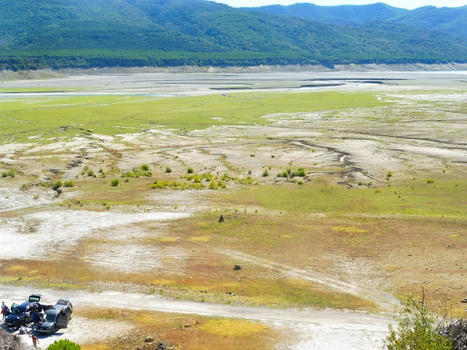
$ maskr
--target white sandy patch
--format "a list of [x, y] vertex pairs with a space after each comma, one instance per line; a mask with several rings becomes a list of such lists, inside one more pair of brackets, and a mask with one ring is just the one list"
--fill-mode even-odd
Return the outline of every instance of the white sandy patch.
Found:
[[396, 98], [396, 100], [402, 100], [407, 99], [405, 100], [426, 101], [435, 101], [458, 102], [462, 103], [463, 102], [467, 102], [467, 94], [463, 93], [454, 93], [436, 94], [432, 94], [429, 93], [425, 94], [389, 94], [386, 96]]
[[[315, 325], [309, 324], [297, 323], [292, 325], [288, 324], [284, 331], [288, 333], [294, 333], [295, 340], [278, 344], [276, 347], [277, 350], [316, 350], [375, 350], [383, 348], [384, 339], [387, 335], [387, 326], [378, 325], [368, 326], [364, 328], [357, 325], [348, 324], [344, 325]], [[280, 327], [281, 323], [277, 322], [273, 325]]]
[[[91, 235], [99, 229], [114, 228], [121, 226], [142, 222], [173, 220], [189, 216], [191, 214], [181, 213], [159, 212], [141, 213], [99, 212], [85, 211], [63, 210], [59, 211], [49, 211], [37, 212], [12, 219], [3, 219], [0, 223], [0, 259], [21, 258], [34, 258], [38, 259], [46, 257], [52, 251], [60, 251], [75, 244], [80, 238]], [[25, 226], [32, 228], [23, 233], [21, 228]]]
[[48, 204], [52, 202], [56, 193], [54, 191], [41, 188], [34, 188], [28, 191], [24, 191], [19, 189], [9, 188], [0, 188], [0, 212], [2, 212], [20, 209], [37, 206]]
[[444, 158], [453, 161], [465, 161], [467, 158], [467, 149], [463, 150], [464, 149], [454, 149], [434, 147], [425, 146], [409, 145], [398, 145], [391, 148], [395, 150], [404, 152], [404, 154], [411, 153], [419, 154], [429, 156], [440, 158]]
[[[74, 316], [73, 315], [67, 329], [62, 329], [50, 336], [39, 336], [39, 349], [47, 349], [48, 346], [54, 342], [65, 339], [75, 342], [81, 345], [90, 343], [105, 342], [106, 338], [115, 338], [127, 333], [135, 327], [128, 322], [111, 320], [97, 320]], [[32, 341], [30, 337], [26, 335], [20, 335], [22, 342], [27, 345], [32, 345]]]
[[14, 153], [34, 146], [34, 144], [30, 143], [12, 143], [8, 144], [0, 145], [0, 154], [4, 154], [2, 155]]
[[107, 270], [130, 273], [139, 272], [156, 271], [164, 267], [165, 273], [171, 264], [175, 271], [178, 264], [184, 259], [185, 255], [183, 250], [175, 247], [159, 247], [139, 245], [122, 245], [104, 244], [99, 247], [97, 252], [87, 256], [86, 260], [95, 266]]

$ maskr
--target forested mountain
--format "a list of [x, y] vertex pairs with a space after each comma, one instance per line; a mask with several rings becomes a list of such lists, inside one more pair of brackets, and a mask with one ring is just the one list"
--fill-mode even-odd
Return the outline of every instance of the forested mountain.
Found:
[[297, 3], [289, 6], [275, 5], [266, 6], [255, 8], [244, 8], [251, 10], [256, 10], [277, 15], [284, 15], [296, 17], [314, 21], [318, 21], [333, 24], [343, 24], [360, 25], [372, 21], [386, 21], [392, 18], [404, 15], [411, 12], [409, 10], [393, 7], [382, 3], [378, 3], [367, 5], [351, 5], [329, 6], [321, 6], [310, 3]]
[[[0, 0], [0, 68], [18, 69], [48, 67], [58, 68], [69, 67], [166, 65], [232, 65], [325, 63], [323, 64], [382, 62], [390, 63], [413, 62], [467, 62], [467, 46], [465, 41], [436, 31], [425, 30], [411, 24], [404, 16], [406, 11], [379, 4], [366, 7], [367, 13], [381, 13], [365, 23], [362, 12], [346, 18], [355, 18], [354, 22], [327, 23], [321, 18], [314, 21], [289, 15], [278, 15], [250, 9], [240, 9], [204, 0], [49, 0], [45, 1], [29, 0]], [[400, 16], [401, 23], [382, 21], [388, 12]]]
[[467, 6], [455, 8], [438, 8], [431, 6], [426, 6], [414, 10], [402, 16], [393, 19], [393, 22], [426, 28], [443, 32], [458, 36], [466, 41], [467, 35]]
[[389, 22], [404, 24], [447, 33], [456, 36], [467, 37], [467, 6], [453, 8], [428, 6], [419, 8], [411, 11], [410, 10], [393, 7], [382, 3], [377, 3], [369, 5], [320, 6], [309, 3], [299, 3], [287, 6], [275, 5], [247, 9], [278, 15], [283, 15], [301, 18], [314, 21], [324, 22], [330, 24], [342, 24], [361, 25], [375, 20]]

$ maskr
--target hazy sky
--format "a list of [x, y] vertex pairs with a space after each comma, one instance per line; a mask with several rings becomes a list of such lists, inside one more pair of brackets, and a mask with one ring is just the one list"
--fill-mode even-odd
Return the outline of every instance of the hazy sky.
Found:
[[306, 0], [214, 0], [214, 1], [227, 4], [235, 7], [246, 6], [250, 7], [267, 5], [272, 4], [281, 4], [286, 5], [301, 2], [310, 2], [319, 5], [330, 5], [328, 6], [346, 4], [369, 4], [377, 2], [384, 2], [393, 6], [411, 9], [423, 6], [430, 5], [441, 7], [455, 7], [467, 5], [467, 0], [385, 0], [331, 0], [312, 0], [314, 1]]

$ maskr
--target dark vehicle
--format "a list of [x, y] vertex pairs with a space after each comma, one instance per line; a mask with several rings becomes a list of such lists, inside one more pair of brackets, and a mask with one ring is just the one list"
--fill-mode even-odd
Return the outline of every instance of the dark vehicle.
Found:
[[19, 305], [14, 303], [11, 308], [11, 314], [6, 317], [4, 323], [7, 328], [16, 328], [29, 323], [32, 322], [32, 313], [27, 311], [30, 304], [29, 300]]
[[37, 315], [41, 315], [42, 318], [42, 312], [53, 306], [42, 305], [38, 302], [41, 300], [41, 295], [37, 294], [29, 295], [28, 301], [25, 302], [19, 305], [15, 303], [11, 306], [11, 312], [5, 319], [4, 326], [8, 328], [17, 328], [21, 326], [24, 326], [32, 322]]
[[39, 294], [34, 294], [29, 296], [28, 301], [31, 303], [39, 303], [41, 299], [41, 295]]
[[45, 316], [43, 321], [34, 326], [33, 330], [38, 333], [45, 334], [51, 334], [62, 328], [66, 328], [71, 319], [71, 315], [73, 310], [72, 304], [67, 300], [60, 299], [53, 307], [46, 310], [45, 312]]

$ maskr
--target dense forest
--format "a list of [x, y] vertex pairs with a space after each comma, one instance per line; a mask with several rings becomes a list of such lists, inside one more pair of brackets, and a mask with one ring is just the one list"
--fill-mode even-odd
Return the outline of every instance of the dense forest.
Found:
[[407, 16], [407, 11], [384, 5], [379, 16], [371, 15], [372, 11], [355, 12], [356, 23], [320, 18], [301, 18], [290, 13], [272, 13], [263, 9], [240, 9], [204, 0], [50, 0], [46, 1], [26, 0], [0, 0], [0, 23], [0, 69], [18, 70], [44, 68], [127, 66], [154, 66], [209, 65], [215, 66], [275, 64], [323, 64], [328, 66], [345, 63], [406, 63], [419, 62], [428, 63], [467, 62], [467, 46], [465, 37], [461, 38], [440, 29], [430, 30], [410, 22], [388, 20], [388, 16], [392, 18]]

